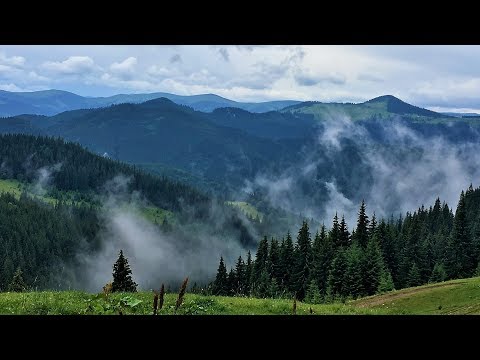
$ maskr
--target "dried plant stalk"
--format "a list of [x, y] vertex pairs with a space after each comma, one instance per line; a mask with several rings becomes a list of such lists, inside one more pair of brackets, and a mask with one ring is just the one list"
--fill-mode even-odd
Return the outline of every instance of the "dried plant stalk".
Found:
[[156, 315], [157, 314], [158, 304], [159, 294], [155, 291], [154, 291], [153, 308], [153, 315]]
[[185, 294], [188, 281], [188, 276], [183, 282], [179, 292], [178, 297], [176, 302], [175, 311], [176, 312], [182, 303]]
[[164, 284], [162, 283], [160, 292], [159, 297], [159, 310], [161, 310], [163, 306], [164, 302], [164, 298], [165, 292]]

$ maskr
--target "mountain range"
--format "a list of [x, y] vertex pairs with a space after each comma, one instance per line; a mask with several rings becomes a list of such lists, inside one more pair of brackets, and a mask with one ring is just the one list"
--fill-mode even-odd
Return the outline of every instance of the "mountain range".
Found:
[[299, 103], [299, 101], [288, 100], [252, 103], [238, 102], [231, 100], [212, 94], [204, 94], [200, 95], [184, 96], [161, 92], [144, 94], [120, 94], [108, 97], [84, 97], [70, 92], [59, 90], [50, 90], [30, 92], [11, 92], [0, 90], [0, 116], [12, 116], [24, 114], [53, 115], [66, 111], [80, 109], [99, 108], [116, 104], [129, 103], [139, 103], [163, 97], [182, 105], [187, 105], [198, 111], [210, 112], [221, 107], [234, 107], [254, 112], [262, 112], [278, 110], [287, 106]]

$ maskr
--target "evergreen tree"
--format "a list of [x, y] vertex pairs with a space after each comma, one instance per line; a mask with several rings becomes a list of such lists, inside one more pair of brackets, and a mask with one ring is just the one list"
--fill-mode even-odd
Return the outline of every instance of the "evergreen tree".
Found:
[[221, 257], [215, 280], [213, 284], [213, 293], [216, 295], [227, 295], [228, 293], [228, 285], [227, 270], [224, 262], [223, 257]]
[[364, 274], [364, 270], [362, 267], [364, 263], [364, 257], [363, 250], [356, 243], [349, 247], [346, 251], [346, 271], [344, 277], [344, 283], [342, 295], [348, 296], [352, 296], [353, 298], [357, 298], [361, 296], [365, 293], [364, 286], [364, 280], [362, 276]]
[[247, 259], [245, 267], [245, 295], [249, 296], [251, 291], [252, 278], [253, 274], [253, 264], [250, 249], [247, 254]]
[[120, 250], [119, 256], [113, 267], [113, 273], [112, 292], [137, 292], [137, 284], [133, 281], [131, 276], [132, 272], [129, 265], [128, 260], [123, 254], [123, 250]]
[[236, 274], [235, 280], [234, 287], [233, 289], [235, 294], [246, 295], [247, 279], [246, 266], [241, 256], [239, 256], [235, 268], [235, 276]]
[[268, 295], [269, 297], [274, 298], [278, 297], [280, 293], [280, 289], [278, 285], [278, 283], [275, 277], [274, 277], [270, 280], [270, 284], [268, 290]]
[[372, 295], [376, 293], [379, 285], [384, 266], [381, 250], [375, 236], [373, 236], [368, 242], [365, 253], [362, 272], [363, 276], [363, 280], [364, 288], [366, 295]]
[[19, 266], [16, 271], [10, 284], [8, 290], [11, 292], [23, 292], [27, 290], [27, 286], [23, 278], [22, 274], [23, 274], [21, 269]]
[[332, 228], [330, 229], [329, 234], [330, 240], [333, 245], [333, 246], [337, 247], [340, 246], [340, 230], [338, 220], [338, 215], [336, 212], [333, 220]]
[[349, 245], [350, 243], [350, 234], [343, 214], [342, 217], [339, 227], [339, 233], [338, 242], [340, 246], [344, 246], [345, 247]]
[[294, 247], [290, 233], [288, 231], [286, 239], [280, 251], [281, 271], [280, 283], [288, 292], [293, 291], [293, 287], [291, 281], [292, 274], [293, 268], [295, 264], [294, 255]]
[[381, 275], [380, 280], [377, 291], [379, 293], [384, 293], [390, 291], [395, 290], [394, 283], [391, 274], [388, 270], [384, 270]]
[[269, 258], [268, 262], [269, 272], [271, 278], [281, 278], [282, 275], [281, 272], [280, 249], [279, 248], [278, 242], [276, 239], [272, 239], [270, 245]]
[[327, 294], [333, 299], [338, 298], [342, 298], [346, 295], [345, 282], [345, 276], [347, 269], [347, 260], [345, 250], [341, 247], [337, 252], [332, 264], [328, 279], [328, 285]]
[[410, 269], [408, 276], [408, 280], [407, 285], [408, 287], [412, 287], [421, 285], [421, 279], [420, 272], [418, 267], [415, 262]]
[[317, 283], [312, 279], [308, 287], [305, 298], [305, 302], [312, 304], [317, 304], [321, 303], [321, 296]]
[[369, 225], [368, 217], [366, 214], [366, 208], [364, 200], [362, 200], [362, 203], [359, 210], [357, 223], [357, 227], [355, 233], [355, 240], [361, 247], [365, 249], [367, 245], [368, 241], [368, 223]]
[[368, 227], [368, 232], [369, 238], [372, 238], [374, 235], [377, 227], [377, 223], [376, 219], [375, 212], [374, 212]]
[[266, 235], [259, 243], [258, 248], [256, 254], [254, 265], [254, 281], [257, 282], [263, 270], [266, 270], [268, 275], [268, 241]]
[[476, 254], [472, 254], [472, 241], [467, 222], [465, 204], [465, 193], [462, 191], [455, 215], [453, 229], [447, 249], [446, 264], [446, 268], [449, 278], [462, 278], [472, 276], [476, 267], [474, 267]]
[[294, 285], [294, 289], [297, 299], [302, 300], [304, 299], [310, 277], [311, 255], [311, 240], [307, 221], [303, 221], [302, 227], [299, 231], [297, 238], [297, 242], [295, 252], [295, 264], [292, 279]]
[[229, 295], [230, 296], [235, 294], [236, 282], [236, 276], [235, 272], [233, 268], [231, 268], [228, 274], [227, 279], [227, 295]]
[[257, 297], [261, 298], [265, 298], [269, 296], [270, 287], [271, 283], [269, 275], [267, 269], [263, 269], [255, 285], [254, 291], [254, 295]]
[[431, 283], [441, 282], [445, 281], [446, 277], [446, 273], [444, 268], [442, 264], [436, 263], [433, 268], [431, 276], [429, 280]]

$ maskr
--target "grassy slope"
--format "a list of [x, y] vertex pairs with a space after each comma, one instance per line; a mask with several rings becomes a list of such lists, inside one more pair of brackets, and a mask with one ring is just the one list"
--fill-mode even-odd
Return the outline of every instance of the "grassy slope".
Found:
[[235, 207], [239, 208], [244, 214], [252, 218], [256, 218], [258, 217], [262, 222], [264, 215], [264, 214], [258, 211], [254, 206], [247, 202], [233, 201], [227, 201], [226, 204]]
[[[297, 314], [308, 315], [311, 307], [314, 314], [475, 314], [480, 314], [480, 278], [457, 280], [407, 289], [361, 299], [342, 304], [311, 305], [297, 302]], [[76, 291], [56, 292], [6, 293], [0, 293], [0, 314], [117, 314], [120, 309], [125, 314], [151, 314], [153, 297], [151, 292], [144, 292], [133, 294], [111, 294], [107, 300], [103, 295], [94, 295]], [[183, 305], [176, 314], [292, 314], [292, 301], [283, 299], [257, 299], [247, 298], [206, 296], [186, 294]], [[165, 305], [159, 314], [173, 314], [177, 294], [167, 294], [165, 298]], [[127, 300], [142, 300], [139, 304], [133, 306], [127, 305], [122, 305], [122, 299]]]
[[[29, 194], [40, 200], [49, 204], [54, 205], [59, 200], [53, 197], [34, 195], [32, 194], [30, 186], [15, 180], [10, 180], [0, 179], [0, 193], [4, 192], [13, 194], [18, 199], [25, 188]], [[154, 206], [146, 206], [139, 209], [140, 215], [153, 223], [161, 224], [165, 217], [170, 224], [175, 223], [176, 219], [174, 213]], [[61, 192], [64, 198], [70, 199], [73, 197], [73, 193], [67, 192]], [[70, 204], [72, 200], [67, 200], [66, 203]], [[126, 204], [124, 208], [128, 208], [130, 205]]]

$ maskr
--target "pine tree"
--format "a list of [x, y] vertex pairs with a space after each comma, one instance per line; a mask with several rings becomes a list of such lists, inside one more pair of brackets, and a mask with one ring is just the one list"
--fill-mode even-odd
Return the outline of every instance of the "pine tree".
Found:
[[23, 278], [23, 273], [20, 267], [19, 266], [16, 271], [10, 284], [8, 290], [11, 292], [23, 292], [27, 290], [27, 286]]
[[271, 283], [269, 275], [267, 269], [263, 269], [261, 273], [253, 290], [256, 297], [263, 298], [265, 298], [269, 296], [270, 285]]
[[123, 250], [120, 250], [119, 256], [113, 267], [113, 273], [112, 292], [137, 292], [137, 284], [133, 281], [131, 276], [132, 272], [129, 265], [128, 260], [123, 254]]
[[268, 274], [268, 269], [267, 269], [268, 263], [268, 241], [266, 236], [259, 242], [255, 258], [254, 267], [254, 282], [258, 281], [263, 270], [267, 270], [267, 272]]
[[310, 277], [311, 255], [311, 240], [307, 221], [303, 221], [302, 227], [300, 229], [297, 238], [296, 248], [294, 253], [295, 255], [295, 264], [292, 278], [293, 286], [297, 299], [302, 300], [304, 299]]
[[253, 274], [253, 264], [250, 249], [247, 254], [247, 260], [245, 266], [245, 295], [249, 296], [251, 291], [252, 278]]
[[465, 200], [465, 193], [462, 191], [455, 215], [453, 229], [447, 249], [446, 264], [446, 268], [449, 278], [462, 278], [472, 276], [475, 270], [474, 264], [476, 254], [473, 254], [472, 247], [472, 241], [466, 217]]
[[444, 268], [442, 264], [436, 263], [433, 268], [432, 273], [430, 277], [429, 282], [434, 283], [441, 282], [445, 281], [446, 277], [446, 273]]
[[241, 256], [239, 256], [235, 268], [235, 275], [236, 275], [233, 289], [235, 294], [246, 295], [247, 279], [246, 266]]
[[269, 258], [268, 262], [269, 272], [271, 278], [281, 278], [282, 273], [281, 275], [280, 252], [278, 242], [276, 239], [272, 239], [270, 245]]
[[343, 214], [342, 217], [339, 228], [339, 233], [338, 242], [340, 246], [344, 246], [345, 247], [349, 245], [350, 243], [350, 234]]
[[377, 228], [377, 223], [376, 219], [375, 212], [374, 212], [368, 227], [368, 232], [369, 238], [372, 238], [374, 235]]
[[309, 284], [305, 298], [305, 302], [312, 304], [317, 304], [321, 303], [321, 295], [318, 286], [313, 278]]
[[279, 279], [279, 284], [289, 292], [293, 292], [293, 289], [291, 281], [293, 268], [295, 264], [294, 250], [293, 242], [291, 236], [289, 231], [280, 252], [281, 270], [281, 276]]
[[421, 281], [420, 272], [418, 267], [415, 262], [410, 269], [408, 276], [407, 286], [410, 287], [418, 286], [421, 285]]
[[272, 298], [276, 298], [279, 296], [280, 290], [276, 278], [272, 278], [268, 289], [268, 296]]
[[361, 276], [364, 274], [364, 270], [362, 267], [364, 263], [364, 257], [363, 250], [356, 243], [349, 247], [346, 251], [346, 272], [345, 270], [343, 289], [342, 295], [349, 296], [356, 298], [362, 296], [365, 292], [363, 283], [365, 279]]
[[336, 248], [340, 246], [340, 230], [338, 220], [338, 215], [336, 212], [333, 220], [332, 228], [330, 229], [329, 234], [330, 240], [334, 247]]
[[368, 242], [365, 253], [362, 272], [364, 288], [366, 295], [372, 295], [376, 293], [379, 285], [382, 273], [384, 268], [384, 264], [380, 247], [376, 239], [376, 236], [373, 236]]
[[377, 291], [379, 293], [384, 293], [390, 291], [395, 290], [395, 288], [393, 280], [391, 274], [388, 270], [384, 270], [381, 275], [380, 280]]
[[332, 299], [344, 297], [346, 295], [345, 288], [345, 276], [347, 269], [347, 260], [345, 250], [341, 247], [337, 252], [332, 264], [328, 279], [328, 286], [327, 293]]
[[227, 276], [227, 295], [230, 296], [235, 294], [235, 290], [236, 276], [235, 272], [233, 268], [231, 268]]
[[227, 270], [224, 262], [223, 257], [221, 257], [215, 280], [213, 284], [213, 293], [216, 295], [227, 295], [228, 293], [228, 285]]
[[369, 225], [368, 217], [366, 214], [366, 208], [364, 200], [362, 200], [362, 203], [358, 214], [357, 227], [355, 233], [355, 239], [360, 246], [365, 249], [367, 245], [368, 241], [368, 223]]

